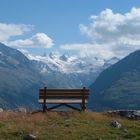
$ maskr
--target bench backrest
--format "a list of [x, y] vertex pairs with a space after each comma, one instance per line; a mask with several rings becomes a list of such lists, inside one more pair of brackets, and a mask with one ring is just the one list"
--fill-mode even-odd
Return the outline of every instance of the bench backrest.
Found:
[[39, 95], [39, 99], [81, 99], [85, 98], [83, 99], [88, 99], [89, 93], [89, 89], [86, 89], [85, 87], [82, 89], [47, 89], [46, 87], [42, 89], [40, 89]]

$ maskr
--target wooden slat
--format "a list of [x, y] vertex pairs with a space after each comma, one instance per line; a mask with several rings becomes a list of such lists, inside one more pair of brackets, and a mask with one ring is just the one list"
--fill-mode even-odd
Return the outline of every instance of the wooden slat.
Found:
[[[49, 91], [83, 91], [83, 89], [46, 89]], [[90, 90], [88, 89], [84, 89], [88, 91]]]
[[[73, 104], [82, 103], [82, 100], [78, 99], [80, 100], [68, 100], [70, 99], [64, 100], [60, 99], [56, 100], [48, 100], [47, 98], [46, 103], [53, 104], [60, 104], [64, 103], [69, 104], [67, 103]], [[43, 99], [39, 99], [38, 102], [41, 104], [43, 104]], [[85, 103], [87, 103], [87, 100], [85, 100]]]
[[[82, 98], [82, 95], [47, 95], [46, 98]], [[44, 96], [42, 95], [40, 95], [39, 98], [44, 98]], [[88, 97], [86, 94], [85, 96], [86, 100]]]
[[[52, 94], [48, 94], [46, 93], [47, 96], [83, 96], [83, 93], [77, 94], [71, 94], [73, 93], [69, 94], [60, 94], [62, 93], [56, 94], [58, 93]], [[46, 94], [39, 94], [39, 96], [44, 96]], [[84, 94], [85, 96], [89, 96], [89, 94]]]
[[[62, 94], [64, 95], [60, 94], [62, 95], [56, 94], [57, 95], [50, 94], [46, 96], [49, 97], [80, 97], [84, 95], [76, 95], [78, 94], [74, 95], [68, 94]], [[39, 95], [40, 97], [44, 97], [44, 95]], [[85, 95], [85, 97], [88, 97], [88, 95]]]
[[[72, 91], [75, 90], [75, 91], [78, 90], [83, 90], [83, 88], [77, 88], [73, 89], [75, 88], [69, 88], [71, 89], [67, 88], [68, 89], [62, 88], [57, 88], [59, 89], [55, 88], [47, 88], [47, 90], [54, 90], [52, 91], [57, 90], [55, 91], [61, 90], [65, 90], [63, 91], [68, 90]], [[44, 90], [44, 88], [40, 88], [40, 90]], [[90, 90], [88, 89], [86, 88], [86, 90]]]
[[[47, 90], [47, 94], [50, 95], [63, 95], [67, 94], [74, 95], [82, 95], [83, 92], [48, 92]], [[85, 92], [85, 96], [86, 94], [89, 95], [89, 93], [87, 92]]]
[[[48, 96], [49, 94], [52, 95], [57, 95], [55, 94], [59, 95], [57, 94], [61, 95], [68, 94], [77, 95], [75, 94], [80, 95], [82, 95], [83, 92], [49, 92], [47, 91]], [[86, 94], [89, 95], [89, 92], [85, 92], [85, 96]], [[41, 92], [39, 93], [43, 95], [44, 93], [45, 92]]]
[[[56, 90], [52, 90], [49, 89], [46, 91], [51, 92], [79, 92], [77, 93], [84, 91], [80, 89], [78, 90], [71, 90], [67, 89], [63, 90], [65, 89], [61, 90], [62, 89]], [[86, 90], [84, 90], [88, 92], [90, 91]]]
[[[83, 92], [83, 89], [47, 89], [47, 92], [51, 93], [52, 92], [62, 92], [60, 93], [67, 92], [79, 92], [77, 93], [82, 92]], [[44, 89], [40, 89], [40, 92], [44, 92]], [[89, 92], [89, 89], [85, 89], [85, 92]]]
[[[47, 89], [48, 92], [60, 92], [58, 91], [63, 92], [67, 92], [65, 91], [72, 92], [82, 92], [84, 90], [82, 89]], [[44, 90], [45, 89], [40, 89], [40, 92], [43, 92]], [[89, 92], [89, 89], [85, 89], [85, 91]]]
[[[83, 91], [48, 91], [47, 89], [47, 95], [53, 95], [51, 94], [56, 95], [66, 95], [64, 94], [77, 95], [75, 94], [79, 95], [82, 95], [83, 93]], [[40, 91], [40, 95], [44, 95], [45, 91]], [[85, 96], [86, 94], [89, 95], [89, 92], [87, 91], [85, 91]]]
[[[83, 91], [47, 91], [47, 94], [79, 94], [83, 93]], [[45, 91], [42, 91], [38, 93], [43, 94], [44, 94]], [[85, 94], [89, 94], [89, 92], [87, 91], [85, 91]]]

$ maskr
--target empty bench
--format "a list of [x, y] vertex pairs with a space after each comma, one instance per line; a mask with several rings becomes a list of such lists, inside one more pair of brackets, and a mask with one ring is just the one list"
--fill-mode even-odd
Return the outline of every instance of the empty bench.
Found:
[[[55, 109], [63, 105], [75, 110], [82, 111], [84, 111], [86, 109], [86, 105], [88, 101], [89, 91], [89, 89], [87, 89], [84, 87], [81, 89], [47, 89], [47, 87], [43, 87], [45, 88], [39, 90], [39, 101], [38, 99], [39, 104], [42, 104], [43, 111], [44, 113], [47, 109], [48, 111], [54, 109]], [[80, 106], [80, 108], [73, 105], [75, 104], [79, 104]], [[49, 104], [55, 104], [52, 107], [48, 107]]]

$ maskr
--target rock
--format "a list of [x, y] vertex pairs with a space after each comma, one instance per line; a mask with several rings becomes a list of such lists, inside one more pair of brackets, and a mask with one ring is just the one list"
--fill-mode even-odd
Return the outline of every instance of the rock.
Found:
[[67, 119], [66, 121], [65, 119], [65, 126], [68, 127], [70, 126], [72, 120], [71, 119]]
[[9, 109], [8, 108], [7, 112], [13, 112], [13, 110]]
[[26, 136], [25, 135], [24, 140], [37, 140], [37, 137], [35, 136], [36, 135], [30, 134]]
[[122, 130], [126, 133], [128, 133], [128, 130], [125, 128]]
[[16, 109], [15, 112], [18, 112], [27, 113], [27, 109], [22, 107], [20, 107]]
[[129, 119], [134, 120], [140, 120], [140, 111], [138, 110], [115, 110], [113, 111], [108, 111], [109, 114], [115, 114]]
[[111, 122], [111, 126], [115, 128], [121, 128], [122, 126], [119, 122], [114, 120], [114, 121]]
[[133, 113], [135, 117], [135, 119], [140, 120], [140, 111], [134, 111]]
[[1, 108], [0, 107], [0, 112], [1, 112], [5, 111]]

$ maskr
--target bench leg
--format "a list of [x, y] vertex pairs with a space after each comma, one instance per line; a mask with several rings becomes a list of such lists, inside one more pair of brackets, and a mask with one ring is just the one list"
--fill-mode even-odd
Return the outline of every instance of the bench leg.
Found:
[[62, 104], [70, 108], [75, 110], [80, 111], [80, 109], [75, 107], [68, 104]]
[[80, 109], [75, 107], [68, 104], [63, 103], [61, 104], [60, 104], [53, 106], [49, 108], [47, 108], [47, 111], [49, 111], [57, 108], [61, 106], [65, 106], [78, 111], [82, 111]]
[[42, 105], [43, 109], [43, 112], [46, 112], [47, 108], [46, 104], [44, 104]]
[[63, 105], [64, 104], [60, 104], [53, 106], [49, 108], [46, 109], [49, 111], [55, 109]]
[[84, 111], [86, 110], [86, 105], [85, 104], [81, 104], [81, 110]]

